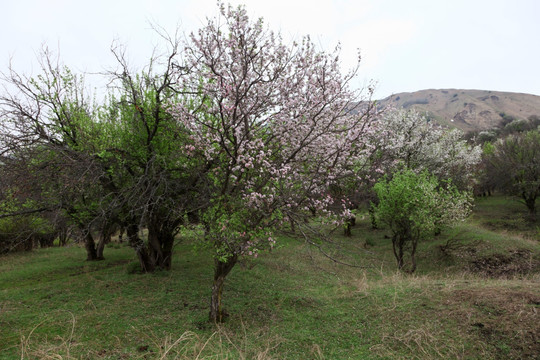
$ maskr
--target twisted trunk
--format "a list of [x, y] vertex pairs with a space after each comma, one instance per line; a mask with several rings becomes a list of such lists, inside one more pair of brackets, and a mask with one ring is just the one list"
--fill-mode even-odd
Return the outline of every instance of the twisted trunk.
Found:
[[104, 260], [103, 252], [104, 252], [105, 245], [111, 242], [111, 229], [112, 225], [108, 224], [107, 224], [105, 225], [104, 225], [101, 233], [99, 243], [98, 241], [96, 252], [97, 250], [97, 256], [99, 260]]
[[[418, 242], [418, 234], [414, 235], [408, 231], [404, 234], [394, 234], [392, 238], [393, 252], [398, 264], [398, 270], [410, 273], [414, 273], [417, 267], [415, 255]], [[405, 269], [405, 263], [404, 259], [405, 255], [405, 246], [407, 242], [411, 243], [410, 256], [411, 262], [411, 266], [409, 270]]]
[[393, 250], [394, 255], [397, 261], [399, 270], [402, 270], [404, 265], [404, 260], [403, 241], [401, 236], [394, 234], [392, 238]]
[[176, 231], [177, 228], [181, 221], [181, 220], [162, 222], [157, 220], [150, 223], [148, 227], [148, 247], [149, 255], [155, 267], [161, 268], [170, 271], [172, 259], [172, 253]]
[[98, 260], [96, 245], [90, 230], [88, 229], [84, 229], [83, 231], [85, 244], [85, 248], [87, 253], [87, 261], [91, 261]]
[[138, 236], [139, 226], [135, 223], [131, 223], [126, 226], [126, 231], [128, 239], [130, 246], [134, 249], [136, 253], [141, 267], [141, 271], [146, 272], [150, 272], [154, 271], [155, 267], [149, 255], [146, 247], [143, 240]]
[[158, 267], [166, 270], [170, 270], [171, 266], [172, 254], [172, 250], [174, 242], [174, 233], [165, 231], [166, 232], [154, 231], [149, 229], [149, 234], [148, 238], [149, 246], [149, 255], [155, 267]]

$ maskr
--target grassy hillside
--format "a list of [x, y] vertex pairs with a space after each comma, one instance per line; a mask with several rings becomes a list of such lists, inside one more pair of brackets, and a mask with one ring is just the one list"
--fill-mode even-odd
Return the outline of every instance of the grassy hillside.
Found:
[[398, 93], [379, 102], [384, 106], [389, 105], [397, 107], [412, 108], [428, 113], [433, 119], [446, 126], [457, 127], [465, 131], [474, 130], [484, 130], [499, 126], [503, 118], [502, 114], [517, 119], [526, 119], [530, 116], [535, 115], [540, 116], [540, 96], [527, 94], [478, 90], [439, 89], [431, 89], [408, 93]]
[[540, 246], [536, 225], [521, 220], [524, 206], [504, 197], [479, 199], [474, 215], [465, 223], [423, 244], [419, 250], [419, 272], [413, 276], [397, 273], [386, 229], [371, 230], [367, 216], [353, 230], [353, 238], [334, 235], [335, 244], [365, 267], [355, 268], [335, 264], [291, 234], [281, 236], [282, 247], [234, 269], [226, 284], [224, 301], [230, 315], [225, 324], [218, 326], [207, 323], [208, 306], [212, 276], [212, 262], [204, 252], [194, 253], [191, 245], [198, 232], [185, 233], [177, 247], [172, 271], [144, 275], [133, 273], [133, 251], [123, 245], [113, 243], [106, 250], [104, 262], [84, 262], [84, 249], [76, 246], [38, 250], [28, 254], [12, 254], [0, 258], [0, 359], [375, 359], [384, 358], [395, 359], [470, 358], [487, 359], [538, 358], [540, 353]]

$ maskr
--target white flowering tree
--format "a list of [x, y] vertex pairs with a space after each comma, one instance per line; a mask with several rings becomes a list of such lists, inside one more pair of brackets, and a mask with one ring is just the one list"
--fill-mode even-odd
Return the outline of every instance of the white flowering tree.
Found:
[[450, 180], [461, 189], [472, 188], [475, 170], [481, 159], [482, 151], [481, 146], [470, 146], [463, 138], [463, 133], [457, 129], [445, 129], [427, 120], [427, 118], [414, 110], [409, 111], [400, 109], [388, 111], [382, 116], [379, 128], [382, 133], [376, 139], [387, 139], [383, 145], [386, 162], [385, 172], [391, 172], [398, 168], [406, 168], [418, 171], [427, 170], [442, 180]]
[[182, 151], [205, 161], [204, 173], [200, 175], [206, 206], [201, 215], [206, 231], [205, 243], [214, 250], [215, 268], [211, 302], [210, 321], [221, 322], [224, 316], [221, 299], [225, 278], [242, 256], [256, 256], [262, 250], [274, 246], [273, 229], [284, 221], [298, 222], [302, 215], [311, 210], [330, 218], [334, 212], [329, 211], [338, 201], [329, 194], [329, 186], [354, 174], [352, 167], [356, 156], [363, 151], [363, 138], [368, 129], [371, 106], [369, 102], [359, 109], [360, 92], [351, 90], [348, 85], [357, 70], [344, 74], [340, 71], [339, 48], [332, 53], [319, 52], [307, 36], [299, 43], [285, 45], [280, 37], [265, 27], [262, 20], [250, 21], [244, 8], [220, 5], [220, 18], [211, 19], [198, 33], [192, 35], [184, 53], [186, 66], [178, 76], [182, 89], [191, 94], [180, 104], [172, 107], [171, 111], [189, 134], [189, 140]]

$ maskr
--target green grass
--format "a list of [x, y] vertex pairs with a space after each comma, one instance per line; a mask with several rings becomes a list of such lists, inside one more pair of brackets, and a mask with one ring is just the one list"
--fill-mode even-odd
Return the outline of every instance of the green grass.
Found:
[[[512, 220], [515, 212], [507, 210], [512, 200], [495, 197], [479, 201], [474, 216], [465, 223], [421, 244], [419, 249], [417, 275], [397, 273], [387, 230], [371, 230], [367, 217], [354, 228], [352, 239], [334, 234], [334, 247], [325, 249], [341, 259], [365, 266], [357, 268], [336, 264], [290, 235], [281, 237], [282, 247], [233, 269], [226, 282], [224, 304], [230, 316], [224, 324], [217, 326], [207, 322], [213, 262], [205, 251], [193, 252], [190, 237], [177, 245], [172, 271], [141, 275], [129, 272], [135, 258], [132, 249], [117, 244], [107, 247], [104, 262], [84, 262], [84, 249], [76, 246], [46, 249], [0, 257], [0, 359], [381, 359], [409, 359], [456, 358], [479, 359], [533, 358], [540, 353], [540, 270], [540, 245], [534, 234], [535, 225], [527, 223], [517, 230], [500, 229], [486, 224]], [[482, 265], [492, 259], [500, 260], [507, 255], [513, 262], [502, 264], [503, 273], [483, 272]], [[453, 245], [444, 253], [440, 248], [450, 239]], [[529, 254], [529, 258], [512, 257], [516, 252]], [[528, 260], [530, 266], [516, 266]]]
[[480, 226], [506, 234], [516, 234], [523, 236], [540, 240], [540, 223], [538, 221], [531, 221], [527, 209], [521, 200], [514, 197], [498, 196], [482, 198], [477, 200], [475, 211], [471, 220]]

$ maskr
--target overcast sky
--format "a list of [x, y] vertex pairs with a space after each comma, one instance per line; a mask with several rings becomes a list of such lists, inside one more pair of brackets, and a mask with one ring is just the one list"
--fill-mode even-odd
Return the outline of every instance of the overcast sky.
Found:
[[[231, 0], [231, 4], [245, 4], [250, 15], [254, 17], [263, 17], [270, 28], [283, 34], [285, 38], [299, 38], [308, 34], [325, 49], [330, 50], [340, 41], [344, 68], [353, 66], [359, 48], [363, 56], [357, 86], [361, 86], [370, 80], [378, 82], [375, 98], [383, 98], [394, 93], [432, 88], [460, 88], [520, 92], [540, 95], [540, 1], [535, 0], [265, 0]], [[109, 49], [114, 39], [126, 45], [133, 65], [144, 64], [159, 41], [149, 23], [155, 23], [172, 33], [178, 27], [185, 32], [195, 31], [205, 23], [205, 18], [217, 15], [217, 0], [0, 0], [3, 15], [0, 24], [0, 71], [6, 71], [10, 58], [16, 71], [36, 72], [35, 55], [44, 43], [54, 50], [59, 50], [61, 58], [65, 64], [79, 71], [96, 72], [115, 64]]]

